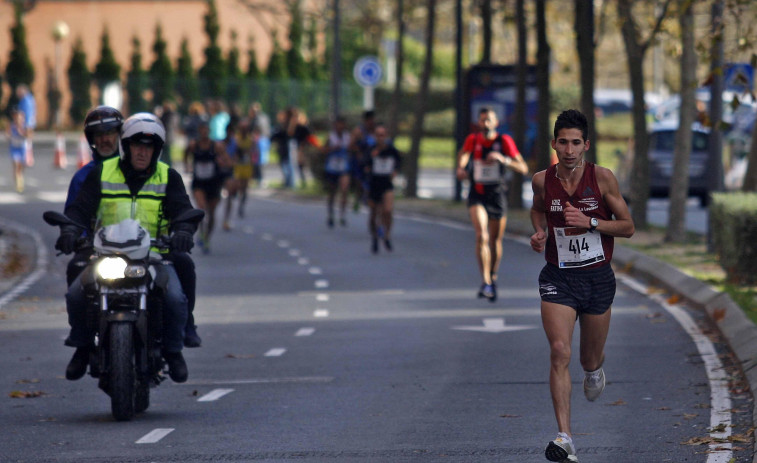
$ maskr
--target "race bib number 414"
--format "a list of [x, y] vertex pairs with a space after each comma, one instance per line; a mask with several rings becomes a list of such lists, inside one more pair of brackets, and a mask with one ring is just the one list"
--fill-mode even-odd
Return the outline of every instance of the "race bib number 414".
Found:
[[587, 266], [605, 260], [604, 250], [602, 246], [600, 233], [590, 233], [587, 229], [570, 227], [560, 228], [554, 228], [558, 254], [558, 262], [560, 268], [571, 268]]

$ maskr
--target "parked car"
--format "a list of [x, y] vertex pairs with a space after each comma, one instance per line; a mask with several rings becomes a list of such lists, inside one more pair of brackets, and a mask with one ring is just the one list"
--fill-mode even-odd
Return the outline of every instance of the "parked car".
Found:
[[[650, 176], [650, 197], [668, 197], [673, 169], [673, 165], [676, 133], [678, 129], [678, 121], [668, 120], [653, 124], [650, 131], [648, 155]], [[708, 171], [709, 145], [709, 129], [695, 122], [692, 127], [692, 149], [689, 162], [689, 195], [698, 197], [702, 206], [706, 207], [709, 202], [709, 184]], [[632, 159], [633, 153], [629, 152], [620, 162], [617, 174], [622, 192], [625, 198], [630, 198], [630, 173], [633, 163]]]

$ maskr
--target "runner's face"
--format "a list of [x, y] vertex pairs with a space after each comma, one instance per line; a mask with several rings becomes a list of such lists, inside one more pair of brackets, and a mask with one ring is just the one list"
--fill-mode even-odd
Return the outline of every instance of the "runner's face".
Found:
[[96, 133], [94, 136], [94, 143], [96, 151], [103, 157], [109, 157], [116, 153], [118, 145], [118, 141], [119, 135], [118, 131], [114, 129], [103, 133]]
[[558, 131], [558, 135], [556, 139], [552, 140], [551, 144], [557, 155], [559, 163], [565, 167], [571, 169], [580, 165], [583, 160], [583, 153], [589, 149], [589, 140], [584, 141], [582, 137], [582, 131], [576, 128], [566, 128]]
[[482, 131], [486, 133], [490, 132], [496, 129], [498, 122], [496, 115], [492, 111], [488, 111], [488, 112], [480, 114], [479, 119], [479, 126]]
[[131, 154], [130, 159], [132, 167], [138, 172], [146, 170], [150, 164], [154, 150], [154, 146], [152, 144], [132, 143], [130, 147]]

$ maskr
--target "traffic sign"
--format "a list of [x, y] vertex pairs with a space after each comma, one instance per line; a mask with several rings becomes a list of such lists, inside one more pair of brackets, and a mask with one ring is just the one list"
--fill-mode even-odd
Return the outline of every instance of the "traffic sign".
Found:
[[363, 56], [354, 64], [353, 73], [354, 77], [358, 84], [364, 87], [374, 87], [379, 84], [383, 76], [383, 72], [382, 67], [377, 57], [373, 56]]

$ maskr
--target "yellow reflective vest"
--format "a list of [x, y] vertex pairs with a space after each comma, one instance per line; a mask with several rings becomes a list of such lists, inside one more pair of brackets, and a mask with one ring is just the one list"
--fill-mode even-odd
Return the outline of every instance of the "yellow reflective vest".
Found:
[[101, 177], [101, 197], [97, 215], [100, 226], [116, 224], [127, 218], [135, 219], [147, 230], [152, 238], [156, 238], [167, 232], [167, 222], [163, 213], [163, 201], [166, 196], [169, 166], [162, 162], [158, 162], [155, 168], [155, 172], [147, 179], [141, 189], [133, 196], [119, 165], [119, 156], [103, 161]]

